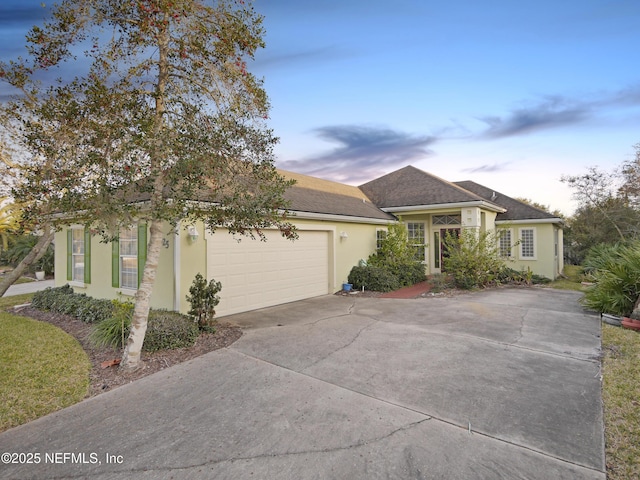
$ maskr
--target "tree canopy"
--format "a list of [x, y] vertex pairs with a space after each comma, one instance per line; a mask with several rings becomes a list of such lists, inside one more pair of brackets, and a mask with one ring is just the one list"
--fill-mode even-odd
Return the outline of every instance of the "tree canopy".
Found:
[[[290, 184], [275, 171], [272, 149], [277, 140], [267, 126], [269, 103], [261, 81], [247, 68], [257, 49], [264, 46], [262, 20], [247, 0], [194, 1], [190, 0], [65, 0], [53, 7], [51, 20], [32, 29], [27, 37], [29, 57], [1, 66], [0, 76], [23, 92], [18, 104], [31, 93], [36, 99], [48, 98], [29, 111], [19, 120], [33, 152], [29, 167], [15, 190], [16, 197], [26, 205], [25, 218], [35, 218], [54, 211], [68, 214], [54, 217], [57, 222], [82, 222], [108, 239], [117, 235], [118, 229], [141, 221], [149, 225], [150, 234], [145, 267], [137, 294], [131, 333], [123, 359], [124, 367], [137, 368], [162, 239], [168, 233], [163, 225], [187, 225], [201, 219], [211, 229], [223, 226], [235, 233], [260, 236], [263, 228], [276, 225], [286, 237], [295, 238], [295, 232], [287, 218], [283, 193]], [[72, 78], [62, 77], [54, 84], [45, 88], [38, 83], [38, 71], [55, 68], [67, 62], [83, 73]], [[58, 127], [52, 141], [48, 126]]]

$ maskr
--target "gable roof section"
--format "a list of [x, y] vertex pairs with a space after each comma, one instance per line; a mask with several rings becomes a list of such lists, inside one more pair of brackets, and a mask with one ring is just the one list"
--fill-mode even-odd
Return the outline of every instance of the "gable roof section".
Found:
[[532, 206], [472, 181], [462, 181], [453, 183], [485, 199], [501, 206], [506, 209], [506, 212], [500, 213], [496, 216], [496, 221], [510, 221], [533, 220], [562, 222], [561, 219], [545, 211]]
[[357, 187], [352, 186], [295, 173], [279, 170], [280, 174], [286, 178], [296, 180], [296, 184], [286, 190], [284, 194], [285, 199], [290, 202], [289, 210], [294, 212], [327, 215], [336, 215], [346, 217], [355, 217], [365, 219], [372, 219], [387, 222], [396, 221], [395, 217], [381, 210], [369, 200], [365, 194]]
[[502, 211], [499, 206], [480, 196], [455, 184], [411, 166], [407, 166], [364, 184], [359, 187], [371, 200], [374, 204], [383, 209], [393, 211], [400, 210], [404, 207], [416, 207], [420, 206], [429, 207], [452, 204], [481, 204], [493, 210]]

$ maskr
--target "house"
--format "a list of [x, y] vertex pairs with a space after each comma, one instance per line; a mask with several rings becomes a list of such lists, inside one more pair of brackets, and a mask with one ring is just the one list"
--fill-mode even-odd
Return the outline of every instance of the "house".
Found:
[[[446, 232], [473, 229], [483, 232], [502, 227], [508, 234], [501, 236], [501, 248], [513, 261], [513, 268], [530, 270], [553, 279], [562, 271], [562, 221], [554, 216], [472, 182], [451, 183], [413, 167], [409, 166], [357, 187], [290, 172], [280, 172], [297, 183], [285, 193], [300, 238], [293, 242], [282, 237], [278, 230], [265, 230], [266, 242], [231, 235], [221, 227], [212, 233], [199, 224], [173, 231], [168, 223], [151, 302], [153, 307], [187, 312], [189, 308], [186, 296], [196, 274], [222, 282], [221, 301], [217, 308], [218, 317], [335, 292], [340, 289], [352, 267], [375, 251], [377, 243], [389, 223], [400, 220], [406, 223], [411, 241], [419, 251], [428, 274], [442, 272], [442, 241]], [[148, 227], [142, 224], [130, 230], [120, 232], [119, 240], [106, 245], [80, 225], [72, 225], [56, 234], [56, 286], [70, 284], [76, 291], [100, 298], [130, 298], [135, 294], [145, 260]]]

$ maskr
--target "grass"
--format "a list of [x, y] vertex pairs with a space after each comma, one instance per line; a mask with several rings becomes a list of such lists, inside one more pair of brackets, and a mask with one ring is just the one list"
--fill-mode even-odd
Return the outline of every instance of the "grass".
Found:
[[563, 273], [566, 278], [559, 277], [548, 285], [553, 288], [567, 290], [583, 291], [587, 288], [581, 283], [584, 280], [581, 266], [571, 265], [565, 265], [564, 268]]
[[[12, 314], [4, 311], [0, 311], [0, 392], [0, 432], [30, 421], [76, 403], [84, 398], [88, 390], [90, 363], [87, 356], [76, 339], [50, 324]], [[5, 308], [10, 306], [29, 302], [32, 294], [0, 298], [0, 307]]]
[[618, 480], [634, 478], [640, 478], [640, 334], [630, 330], [603, 324], [602, 328], [603, 364], [603, 394], [605, 429], [607, 476], [608, 480]]

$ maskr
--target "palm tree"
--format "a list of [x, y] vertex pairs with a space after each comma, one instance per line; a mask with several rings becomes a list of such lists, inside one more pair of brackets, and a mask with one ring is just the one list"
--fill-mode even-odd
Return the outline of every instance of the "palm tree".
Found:
[[19, 225], [20, 212], [14, 203], [13, 204], [8, 197], [4, 196], [0, 198], [0, 239], [2, 243], [2, 251], [7, 251], [8, 247], [9, 234], [16, 231]]

